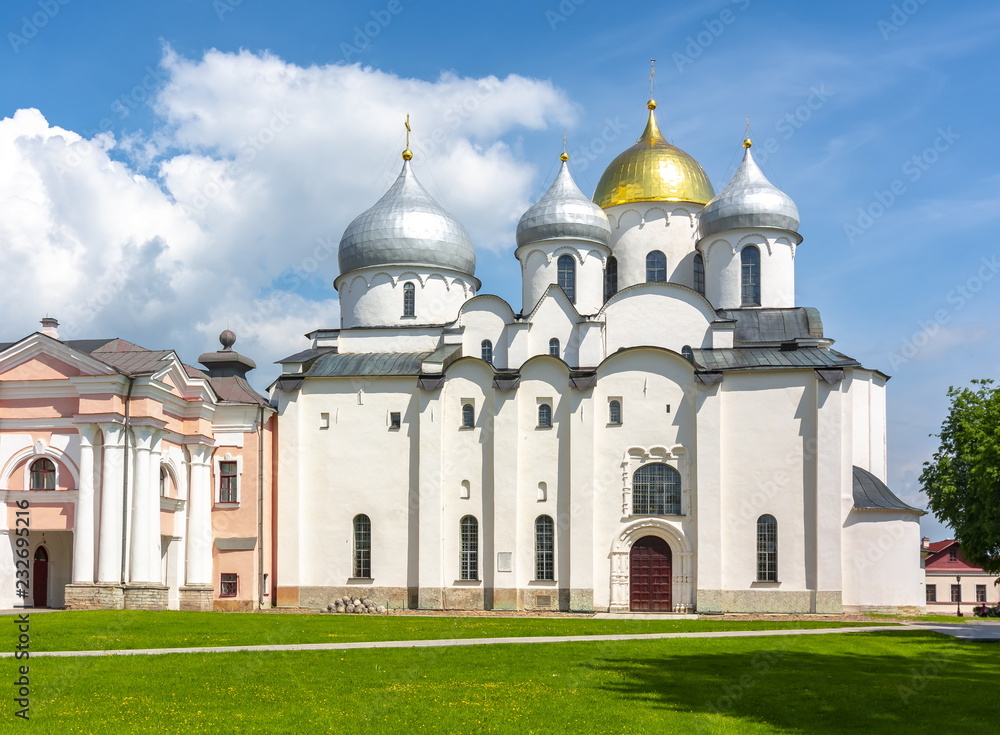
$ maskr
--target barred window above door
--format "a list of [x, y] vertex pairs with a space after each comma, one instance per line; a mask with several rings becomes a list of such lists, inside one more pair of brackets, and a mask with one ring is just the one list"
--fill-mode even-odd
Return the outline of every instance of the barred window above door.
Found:
[[643, 465], [633, 474], [632, 493], [632, 513], [638, 515], [679, 515], [681, 511], [681, 481], [680, 474], [674, 467], [661, 463]]

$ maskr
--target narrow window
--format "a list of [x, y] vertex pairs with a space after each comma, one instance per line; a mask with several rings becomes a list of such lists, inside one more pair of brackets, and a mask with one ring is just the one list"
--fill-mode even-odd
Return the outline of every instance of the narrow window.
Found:
[[45, 458], [41, 458], [34, 461], [30, 467], [30, 484], [29, 486], [31, 490], [55, 490], [55, 464], [50, 460]]
[[473, 428], [475, 423], [474, 406], [470, 403], [465, 403], [462, 408], [462, 428]]
[[982, 603], [986, 603], [986, 585], [980, 585], [976, 584], [976, 602]]
[[659, 462], [642, 466], [633, 474], [632, 498], [633, 514], [644, 515], [680, 515], [681, 484], [679, 471], [670, 466]]
[[705, 294], [705, 273], [703, 256], [700, 254], [695, 254], [693, 261], [694, 287], [697, 292], [704, 296]]
[[547, 515], [541, 515], [535, 521], [535, 556], [536, 566], [535, 579], [541, 581], [554, 581], [554, 524], [552, 518]]
[[760, 250], [755, 246], [745, 246], [741, 252], [741, 262], [742, 266], [741, 279], [741, 302], [743, 306], [761, 306], [760, 259]]
[[489, 340], [483, 340], [481, 344], [481, 357], [483, 361], [491, 365], [493, 364], [493, 343]]
[[757, 523], [757, 582], [777, 582], [777, 526], [775, 518], [768, 513], [759, 517]]
[[649, 253], [646, 259], [646, 280], [648, 283], [661, 282], [666, 282], [666, 268], [667, 264], [666, 257], [661, 251], [656, 250]]
[[961, 602], [961, 588], [959, 584], [951, 584], [951, 602]]
[[618, 289], [618, 265], [615, 257], [611, 255], [608, 259], [605, 271], [604, 286], [604, 300], [606, 301], [616, 294]]
[[165, 467], [161, 466], [159, 474], [159, 491], [161, 497], [167, 497], [168, 481], [168, 474]]
[[552, 425], [551, 407], [548, 403], [543, 403], [538, 406], [538, 427], [551, 427]]
[[411, 283], [405, 283], [403, 289], [403, 316], [410, 317], [415, 316], [415, 286]]
[[397, 412], [390, 412], [390, 429], [401, 429], [401, 413]]
[[926, 586], [925, 590], [926, 594], [926, 602], [937, 602], [937, 596], [936, 585], [931, 584]]
[[234, 573], [222, 573], [221, 576], [220, 593], [220, 597], [236, 597], [238, 590], [238, 575]]
[[573, 257], [569, 255], [561, 255], [557, 262], [558, 280], [558, 284], [564, 291], [572, 303], [575, 303], [575, 262]]
[[609, 404], [609, 424], [618, 425], [622, 424], [621, 409], [621, 403], [617, 400], [612, 400]]
[[353, 578], [371, 579], [371, 520], [366, 514], [358, 514], [353, 520], [354, 537], [353, 550]]
[[220, 484], [219, 503], [236, 503], [238, 498], [237, 491], [237, 463], [233, 461], [224, 461], [219, 464], [220, 470]]
[[460, 522], [460, 580], [478, 580], [478, 520], [472, 516], [464, 516]]
[[549, 356], [560, 357], [560, 344], [558, 338], [551, 338], [549, 341]]

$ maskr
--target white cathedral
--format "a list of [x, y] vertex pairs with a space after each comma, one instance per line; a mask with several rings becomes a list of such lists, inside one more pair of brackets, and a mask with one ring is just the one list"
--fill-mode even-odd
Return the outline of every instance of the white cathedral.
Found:
[[514, 253], [522, 268], [522, 301], [518, 307], [479, 291], [473, 244], [463, 226], [427, 193], [414, 174], [408, 146], [399, 176], [378, 203], [351, 222], [340, 243], [337, 288], [342, 311], [340, 328], [312, 331], [310, 349], [285, 359], [271, 394], [279, 412], [276, 604], [318, 608], [343, 595], [366, 597], [396, 609], [828, 613], [922, 610], [919, 510], [904, 504], [886, 487], [885, 386], [889, 377], [833, 349], [816, 309], [796, 306], [794, 282], [799, 220], [795, 203], [766, 179], [752, 157], [750, 140], [736, 175], [717, 196], [699, 163], [661, 135], [650, 100], [648, 123], [637, 143], [612, 161], [589, 200], [571, 179], [567, 155], [549, 191], [520, 218]]

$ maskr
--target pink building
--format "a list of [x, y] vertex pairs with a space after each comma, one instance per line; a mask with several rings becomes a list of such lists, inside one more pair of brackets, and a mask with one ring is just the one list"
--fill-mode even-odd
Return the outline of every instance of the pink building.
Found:
[[963, 559], [959, 543], [952, 539], [932, 543], [925, 537], [922, 542], [922, 551], [924, 556], [926, 601], [927, 614], [957, 614], [959, 606], [965, 615], [971, 615], [973, 608], [984, 604], [992, 606], [1000, 604], [1000, 586], [994, 584], [997, 576], [970, 564]]
[[205, 371], [183, 364], [172, 350], [149, 350], [119, 339], [59, 340], [55, 319], [44, 319], [42, 331], [0, 346], [0, 498], [7, 508], [3, 528], [8, 552], [0, 552], [0, 609], [17, 606], [131, 609], [247, 609], [270, 604], [273, 560], [271, 541], [274, 410], [245, 380], [254, 363], [231, 349], [236, 337], [228, 330], [220, 336], [224, 349], [200, 356]]

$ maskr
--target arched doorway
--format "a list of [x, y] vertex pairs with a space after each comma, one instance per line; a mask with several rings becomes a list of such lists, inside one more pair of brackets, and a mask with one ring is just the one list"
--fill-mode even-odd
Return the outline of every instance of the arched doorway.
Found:
[[665, 540], [657, 536], [644, 536], [634, 543], [630, 551], [629, 575], [630, 607], [631, 611], [656, 612], [672, 612], [671, 591], [671, 576], [672, 560], [671, 549]]
[[48, 554], [45, 547], [41, 546], [36, 549], [33, 560], [32, 581], [33, 607], [48, 607], [47, 593], [48, 589]]

